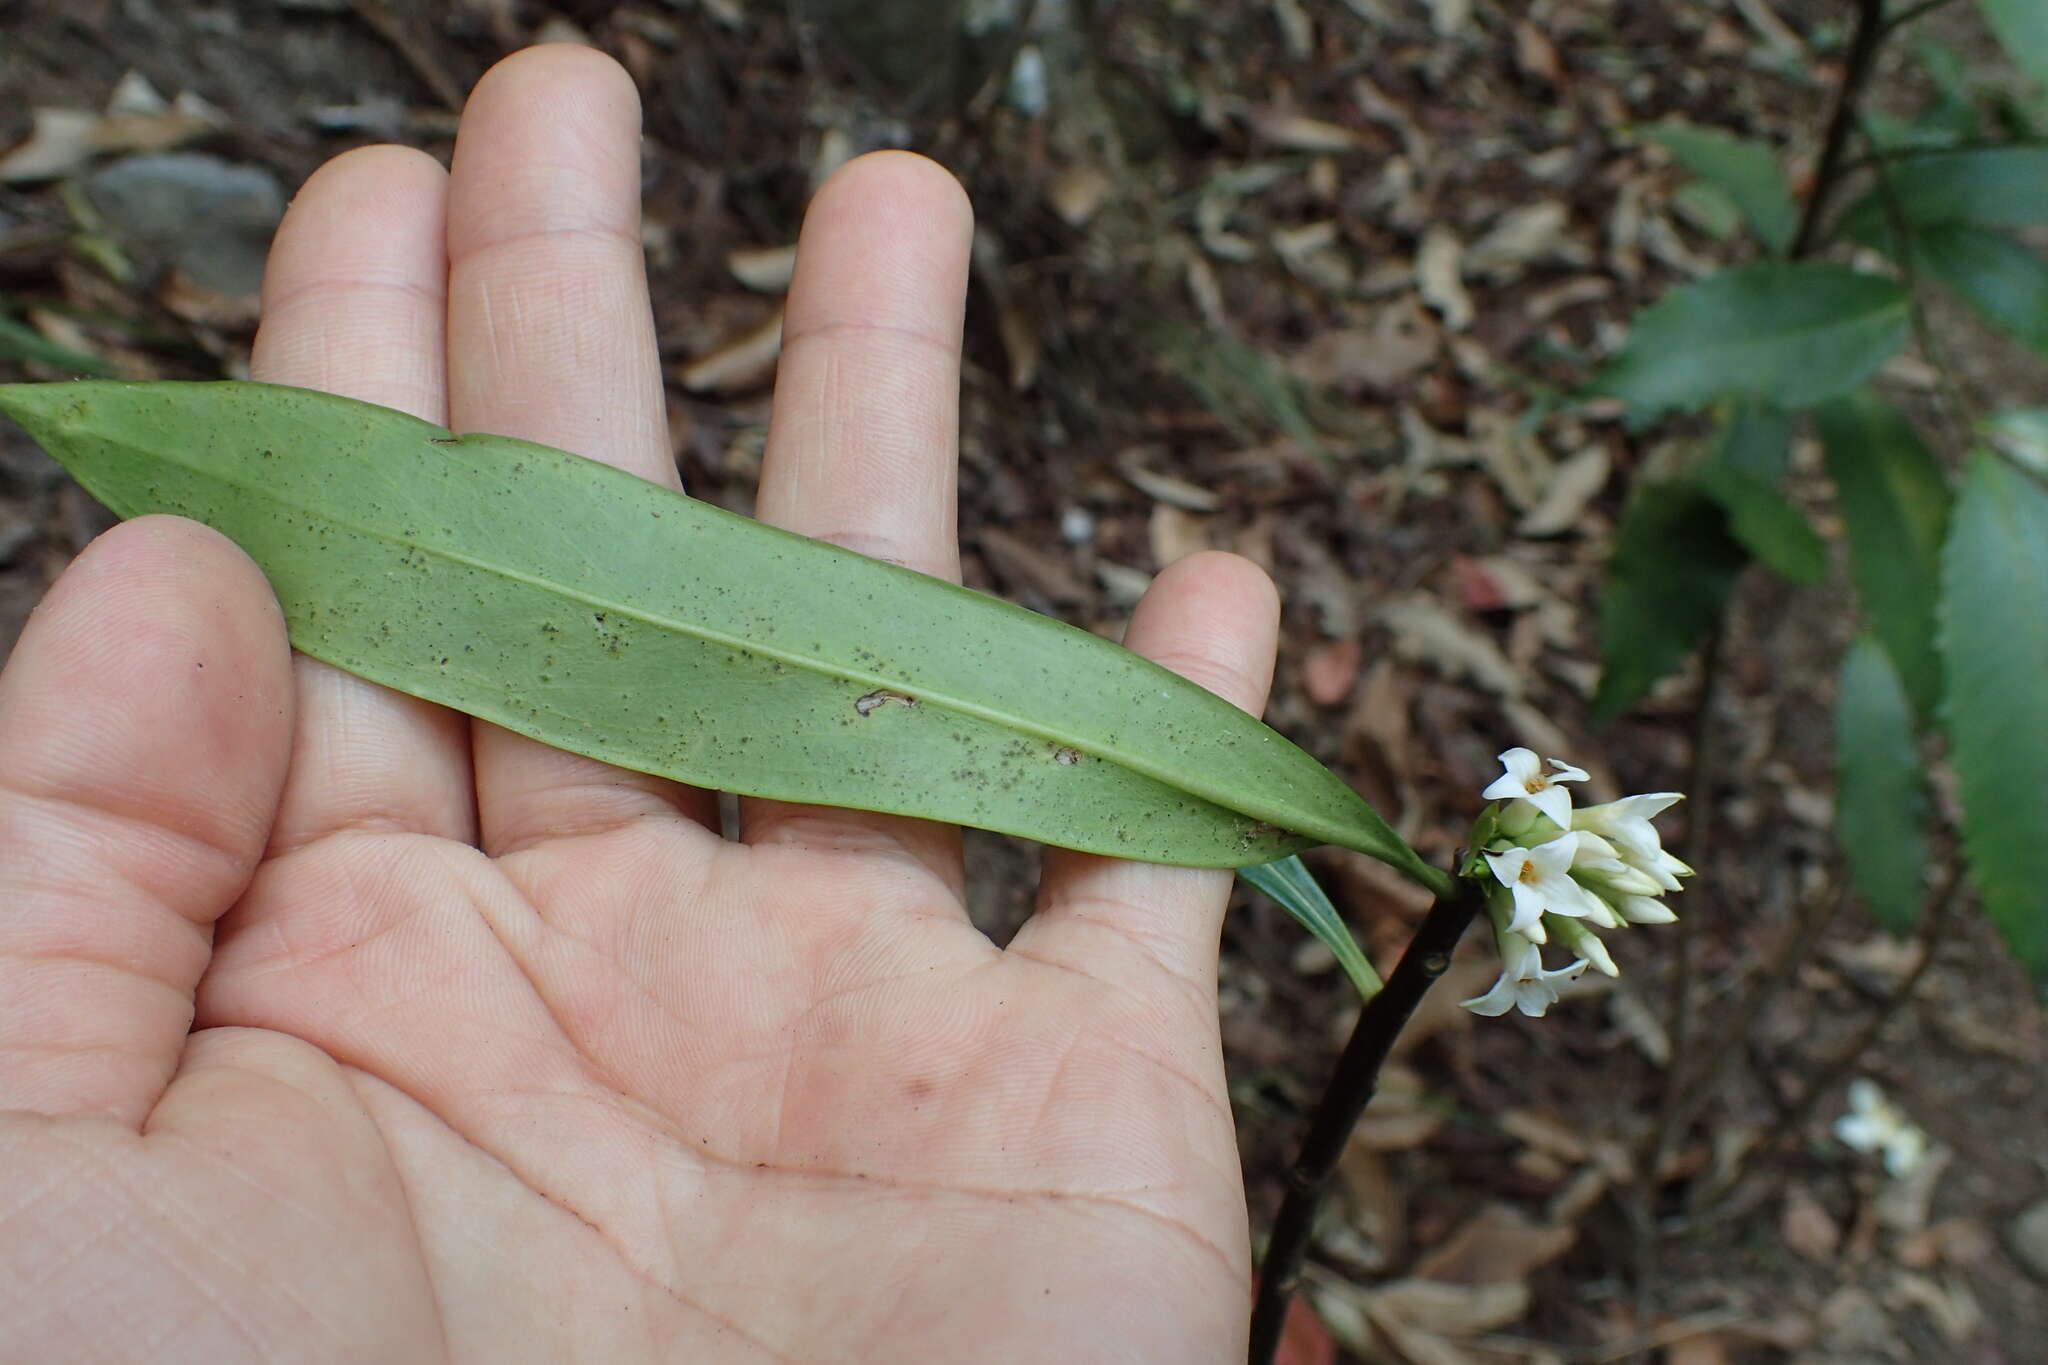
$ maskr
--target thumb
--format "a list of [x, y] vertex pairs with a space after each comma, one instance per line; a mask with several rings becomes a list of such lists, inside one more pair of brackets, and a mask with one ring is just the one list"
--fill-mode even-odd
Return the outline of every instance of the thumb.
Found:
[[31, 616], [0, 679], [0, 1109], [113, 1117], [139, 1127], [175, 1069], [192, 1020], [194, 989], [210, 958], [213, 922], [239, 897], [263, 853], [291, 749], [291, 671], [282, 620], [263, 575], [238, 548], [206, 527], [172, 517], [148, 517], [114, 528], [89, 546]]

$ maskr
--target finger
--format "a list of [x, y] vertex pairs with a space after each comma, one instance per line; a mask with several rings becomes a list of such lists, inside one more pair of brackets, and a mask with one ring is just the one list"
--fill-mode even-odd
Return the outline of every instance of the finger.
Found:
[[[956, 477], [961, 334], [972, 232], [972, 212], [957, 182], [935, 163], [906, 153], [879, 153], [849, 162], [820, 189], [805, 218], [786, 314], [770, 432], [756, 508], [761, 520], [941, 577], [957, 580]], [[742, 806], [742, 828], [749, 844], [794, 843], [906, 853], [957, 888], [961, 881], [958, 831], [947, 826], [872, 813], [751, 801]]]
[[[607, 56], [579, 45], [549, 44], [509, 56], [485, 73], [465, 106], [452, 167], [448, 226], [450, 410], [454, 429], [519, 437], [590, 456], [671, 488], [679, 487], [665, 425], [665, 408], [639, 231], [639, 101], [630, 77]], [[716, 807], [707, 794], [575, 756], [478, 721], [472, 731], [482, 843], [499, 854], [545, 839], [608, 828], [640, 816], [680, 812], [715, 827]]]
[[[368, 147], [326, 163], [300, 190], [278, 230], [264, 278], [263, 321], [252, 354], [251, 373], [258, 380], [324, 390], [400, 409], [436, 423], [445, 423], [445, 171], [429, 157], [403, 147]], [[299, 719], [291, 775], [274, 835], [279, 849], [293, 848], [340, 829], [381, 827], [467, 839], [475, 837], [466, 718], [300, 656], [295, 663], [299, 686]]]
[[[1234, 874], [1227, 870], [1189, 869], [1111, 859], [1064, 850], [1048, 850], [1036, 913], [1013, 940], [1009, 950], [1133, 983], [1158, 968], [1213, 995], [1220, 929]], [[1269, 578], [1255, 565], [1234, 555], [1210, 551], [1180, 560], [1162, 573], [1138, 605], [1126, 635], [1126, 646], [1255, 714], [1263, 706], [1270, 686], [1278, 624], [1278, 598]]]
[[88, 546], [29, 620], [0, 681], [0, 1109], [113, 1117], [138, 1127], [171, 1076], [192, 1019], [194, 989], [209, 960], [213, 922], [240, 896], [265, 847], [292, 748], [292, 674], [282, 620], [261, 572], [232, 543], [193, 522], [151, 516], [117, 527]]

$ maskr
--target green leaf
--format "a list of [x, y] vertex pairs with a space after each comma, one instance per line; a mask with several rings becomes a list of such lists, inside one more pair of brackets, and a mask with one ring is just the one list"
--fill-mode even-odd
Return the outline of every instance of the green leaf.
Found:
[[1861, 241], [1889, 249], [1885, 241], [1894, 215], [1916, 229], [1941, 223], [1972, 223], [1982, 226], [2021, 226], [2048, 221], [2048, 147], [2027, 145], [1956, 150], [1898, 156], [1887, 163], [1884, 183], [1861, 195], [1842, 216], [1841, 230]]
[[1337, 909], [1297, 855], [1272, 862], [1239, 868], [1237, 876], [1278, 903], [1332, 952], [1363, 1000], [1369, 1000], [1383, 988], [1380, 978], [1357, 945]]
[[1937, 462], [1904, 416], [1877, 395], [1866, 391], [1819, 408], [1814, 415], [1848, 535], [1851, 572], [1874, 634], [1884, 645], [1919, 713], [1928, 715], [1940, 692], [1940, 663], [1934, 645], [1934, 615], [1941, 553], [1951, 494]]
[[2036, 85], [2048, 90], [2048, 8], [2038, 0], [1978, 0], [1978, 6], [1987, 24], [1996, 35], [2010, 58]]
[[1922, 228], [1914, 234], [1914, 259], [1919, 269], [1958, 295], [1986, 318], [2042, 353], [2048, 353], [2048, 263], [2033, 251], [2001, 233], [1963, 224], [1942, 224]]
[[1689, 171], [1726, 192], [1740, 208], [1760, 240], [1774, 253], [1783, 255], [1797, 231], [1798, 216], [1773, 149], [1764, 144], [1737, 138], [1725, 133], [1680, 122], [1666, 122], [1642, 128], [1641, 133], [1648, 140], [1666, 149]]
[[2008, 409], [1993, 414], [1982, 422], [1982, 432], [1989, 443], [2024, 468], [2042, 477], [2048, 477], [2048, 409]]
[[1922, 905], [1927, 861], [1927, 805], [1923, 766], [1916, 748], [1913, 709], [1887, 653], [1879, 643], [1866, 634], [1853, 643], [1844, 658], [1836, 707], [1837, 830], [1854, 886], [1881, 925], [1896, 935], [1911, 929]]
[[1604, 668], [1592, 708], [1597, 719], [1610, 720], [1645, 694], [1656, 681], [1676, 668], [1719, 618], [1748, 556], [1729, 534], [1723, 509], [1691, 480], [1648, 484], [1637, 491], [1623, 515], [1601, 600], [1601, 650]]
[[1717, 460], [1702, 465], [1696, 476], [1702, 488], [1727, 512], [1729, 532], [1750, 554], [1774, 572], [1791, 581], [1811, 585], [1824, 580], [1828, 567], [1826, 547], [1804, 516], [1770, 481], [1758, 477], [1737, 466]]
[[504, 437], [451, 434], [404, 414], [320, 393], [264, 385], [83, 383], [0, 387], [0, 405], [120, 516], [167, 511], [209, 523], [236, 541], [267, 573], [298, 649], [361, 676], [604, 761], [741, 794], [879, 810], [989, 828], [1114, 856], [1209, 866], [1264, 862], [1324, 840], [1379, 857], [1433, 888], [1446, 884], [1345, 784], [1272, 730], [1208, 692], [1093, 635], [996, 599], [732, 515], [590, 460]]
[[1989, 914], [2016, 955], [2038, 976], [2048, 976], [2048, 780], [2048, 575], [2048, 487], [1990, 453], [1980, 451], [1969, 461], [1943, 561], [1940, 645], [1949, 683], [1941, 708], [1962, 811], [1961, 832], [1971, 871]]
[[111, 372], [106, 363], [97, 357], [50, 341], [33, 328], [0, 312], [0, 359], [29, 361], [80, 374], [102, 376]]
[[1807, 407], [1854, 388], [1899, 348], [1908, 327], [1908, 293], [1893, 281], [1828, 264], [1772, 262], [1720, 272], [1696, 283], [1676, 288], [1638, 316], [1625, 347], [1592, 382], [1592, 392], [1623, 398], [1637, 418], [1648, 418], [1672, 408], [1696, 408], [1722, 398], [1748, 399], [1784, 408]]
[[1784, 411], [1755, 404], [1742, 404], [1734, 407], [1725, 420], [1714, 458], [1717, 463], [1734, 467], [1774, 485], [1783, 478], [1789, 466], [1792, 418]]

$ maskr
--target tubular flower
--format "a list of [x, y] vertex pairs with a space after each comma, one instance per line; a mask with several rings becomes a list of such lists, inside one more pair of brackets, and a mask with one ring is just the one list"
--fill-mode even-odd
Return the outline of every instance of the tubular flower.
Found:
[[1506, 927], [1504, 914], [1495, 916], [1496, 940], [1502, 954], [1503, 972], [1494, 986], [1485, 994], [1460, 1002], [1463, 1008], [1488, 1017], [1496, 1017], [1514, 1009], [1531, 1017], [1542, 1017], [1558, 999], [1561, 984], [1581, 976], [1589, 965], [1582, 958], [1557, 971], [1543, 969], [1539, 948], [1525, 936]]
[[1617, 801], [1571, 811], [1570, 827], [1595, 834], [1610, 842], [1623, 862], [1656, 882], [1663, 891], [1680, 890], [1679, 877], [1693, 875], [1690, 867], [1664, 850], [1651, 818], [1683, 798], [1681, 793], [1665, 792], [1629, 796]]
[[1483, 790], [1482, 796], [1488, 799], [1518, 798], [1528, 801], [1563, 830], [1571, 827], [1572, 802], [1569, 791], [1557, 784], [1570, 781], [1587, 781], [1589, 773], [1556, 759], [1549, 760], [1554, 772], [1545, 772], [1541, 761], [1533, 750], [1517, 747], [1502, 752], [1497, 757], [1504, 767], [1504, 774]]
[[1488, 852], [1484, 855], [1497, 880], [1512, 892], [1514, 909], [1509, 929], [1539, 943], [1546, 941], [1541, 918], [1546, 914], [1576, 917], [1591, 915], [1606, 916], [1605, 908], [1572, 877], [1570, 870], [1582, 836], [1568, 832], [1534, 848], [1510, 847], [1498, 853]]
[[1888, 1174], [1900, 1179], [1911, 1173], [1927, 1155], [1929, 1137], [1870, 1080], [1858, 1077], [1849, 1084], [1848, 1095], [1850, 1110], [1833, 1124], [1833, 1132], [1844, 1144], [1859, 1152], [1880, 1154]]
[[[1675, 792], [1648, 793], [1575, 810], [1563, 782], [1588, 780], [1588, 773], [1553, 757], [1546, 767], [1532, 750], [1515, 747], [1498, 755], [1505, 772], [1483, 790], [1486, 797], [1507, 802], [1487, 809], [1474, 828], [1471, 846], [1486, 864], [1467, 863], [1466, 875], [1491, 876], [1500, 885], [1489, 893], [1488, 909], [1502, 961], [1502, 975], [1489, 992], [1460, 1003], [1474, 1012], [1496, 1017], [1512, 1009], [1539, 1017], [1558, 999], [1561, 986], [1591, 968], [1613, 978], [1620, 970], [1595, 929], [1675, 922], [1676, 917], [1661, 899], [1693, 870], [1665, 851], [1651, 819], [1683, 797]], [[1554, 942], [1574, 956], [1568, 967], [1545, 970], [1540, 945]]]

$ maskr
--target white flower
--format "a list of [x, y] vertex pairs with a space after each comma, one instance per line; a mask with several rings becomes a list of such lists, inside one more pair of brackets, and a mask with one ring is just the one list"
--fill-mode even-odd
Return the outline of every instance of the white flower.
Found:
[[1575, 979], [1587, 969], [1585, 960], [1576, 960], [1565, 968], [1547, 972], [1542, 966], [1540, 952], [1535, 944], [1519, 933], [1496, 925], [1496, 935], [1503, 961], [1503, 972], [1493, 988], [1482, 995], [1460, 1002], [1463, 1008], [1484, 1016], [1495, 1017], [1516, 1009], [1529, 1017], [1543, 1017], [1550, 1005], [1557, 1002], [1561, 983]]
[[1574, 881], [1569, 872], [1583, 836], [1571, 832], [1532, 848], [1513, 847], [1484, 855], [1496, 878], [1513, 892], [1514, 911], [1508, 929], [1537, 943], [1547, 941], [1540, 918], [1546, 913], [1577, 917], [1607, 918], [1607, 912], [1599, 900]]
[[1619, 970], [1601, 939], [1576, 920], [1553, 916], [1549, 925], [1558, 943], [1577, 958], [1581, 965], [1589, 965], [1610, 977], [1619, 977]]
[[1930, 1139], [1868, 1079], [1858, 1077], [1848, 1088], [1850, 1112], [1836, 1121], [1832, 1131], [1846, 1145], [1862, 1153], [1881, 1153], [1887, 1172], [1897, 1179], [1910, 1174], [1926, 1156]]
[[1660, 924], [1676, 922], [1677, 917], [1661, 900], [1645, 895], [1623, 895], [1609, 903], [1624, 921], [1631, 924]]
[[1635, 795], [1571, 812], [1571, 826], [1609, 839], [1627, 864], [1656, 882], [1663, 891], [1680, 890], [1678, 877], [1692, 875], [1693, 869], [1662, 849], [1661, 839], [1650, 819], [1683, 798], [1681, 793], [1666, 792]]
[[1497, 755], [1505, 770], [1503, 775], [1483, 790], [1485, 799], [1518, 798], [1527, 800], [1562, 829], [1570, 829], [1572, 809], [1570, 793], [1557, 783], [1589, 780], [1589, 773], [1556, 759], [1549, 760], [1554, 772], [1546, 773], [1537, 755], [1531, 749], [1516, 747]]

